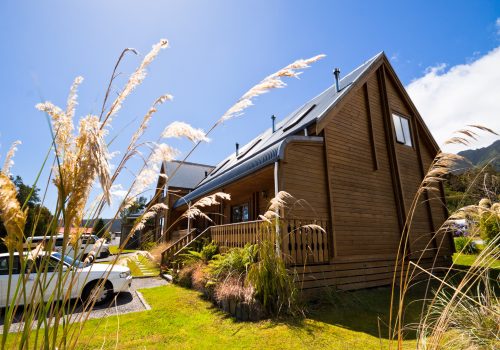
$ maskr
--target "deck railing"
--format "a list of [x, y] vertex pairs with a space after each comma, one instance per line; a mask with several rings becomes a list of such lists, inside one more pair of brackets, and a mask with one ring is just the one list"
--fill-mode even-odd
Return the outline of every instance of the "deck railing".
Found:
[[289, 259], [290, 265], [317, 264], [329, 263], [329, 246], [328, 241], [329, 224], [328, 220], [316, 220], [294, 219], [289, 219], [283, 221], [282, 232], [282, 248], [284, 256]]
[[216, 243], [224, 250], [229, 248], [244, 247], [247, 243], [254, 244], [258, 243], [263, 237], [266, 223], [261, 220], [253, 221], [229, 224], [213, 226], [211, 228], [211, 238]]
[[[329, 262], [329, 248], [328, 239], [329, 225], [328, 220], [286, 219], [280, 221], [279, 226], [279, 230], [281, 238], [281, 249], [284, 257], [289, 265], [316, 264], [324, 264]], [[214, 226], [210, 228], [211, 239], [220, 246], [223, 252], [229, 248], [244, 247], [246, 243], [255, 244], [264, 239], [275, 240], [274, 232], [276, 231], [272, 225], [262, 220]]]
[[199, 233], [195, 229], [191, 229], [188, 233], [186, 229], [186, 234], [170, 245], [166, 250], [162, 252], [162, 258], [161, 256], [162, 265], [166, 264], [172, 260], [177, 253], [183, 249], [189, 244], [197, 237]]

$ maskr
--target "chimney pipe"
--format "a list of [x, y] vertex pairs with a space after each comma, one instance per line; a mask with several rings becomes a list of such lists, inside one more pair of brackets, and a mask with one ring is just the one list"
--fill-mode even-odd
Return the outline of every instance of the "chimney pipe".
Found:
[[238, 156], [239, 152], [239, 143], [237, 143], [235, 144], [236, 150], [236, 156]]
[[275, 131], [275, 119], [276, 119], [275, 115], [273, 115], [271, 116], [272, 124], [272, 133], [276, 132]]
[[208, 175], [208, 171], [205, 171], [205, 179]]
[[335, 77], [335, 81], [336, 89], [337, 92], [340, 92], [339, 82], [340, 70], [339, 68], [335, 68], [333, 73]]

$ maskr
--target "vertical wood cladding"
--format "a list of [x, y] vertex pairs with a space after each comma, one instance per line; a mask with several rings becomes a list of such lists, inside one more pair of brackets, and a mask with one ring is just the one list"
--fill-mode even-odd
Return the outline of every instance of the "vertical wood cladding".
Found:
[[[396, 86], [394, 81], [387, 79], [386, 82], [388, 97], [391, 113], [396, 113], [410, 118], [411, 129], [413, 146], [411, 147], [401, 144], [396, 144], [396, 149], [401, 181], [403, 188], [403, 196], [406, 208], [410, 210], [418, 189], [422, 181], [424, 175], [427, 171], [435, 155], [426, 145], [423, 136], [423, 130], [419, 124], [415, 119], [416, 117], [413, 112], [405, 102], [400, 91]], [[435, 228], [439, 228], [444, 220], [444, 213], [442, 209], [436, 201], [436, 197], [429, 203], [425, 193], [419, 196], [413, 213], [407, 213], [407, 215], [412, 217], [409, 235], [411, 251], [413, 257], [417, 257], [421, 255], [428, 256], [434, 255], [436, 245], [444, 247], [441, 254], [449, 254], [449, 241], [438, 235], [436, 240], [433, 240]], [[420, 167], [420, 161], [422, 164], [422, 170]]]
[[[379, 88], [376, 76], [372, 75], [367, 84], [366, 91], [359, 89], [348, 96], [348, 100], [342, 109], [330, 120], [325, 129], [332, 201], [333, 205], [333, 226], [338, 257], [356, 255], [389, 254], [396, 255], [400, 238], [400, 232], [388, 154], [387, 143]], [[374, 170], [374, 157], [376, 153], [378, 168]], [[371, 118], [371, 123], [367, 123], [367, 118]]]
[[280, 163], [282, 170], [280, 189], [287, 191], [300, 201], [287, 211], [286, 216], [293, 218], [320, 219], [329, 219], [330, 216], [329, 211], [328, 192], [325, 168], [325, 160], [323, 143], [295, 142], [291, 142], [286, 149], [285, 160]]

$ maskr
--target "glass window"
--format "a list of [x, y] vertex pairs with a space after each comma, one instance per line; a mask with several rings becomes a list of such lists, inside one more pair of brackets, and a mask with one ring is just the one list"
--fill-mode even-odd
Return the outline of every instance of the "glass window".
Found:
[[[45, 271], [45, 268], [47, 272], [52, 272], [56, 271], [57, 268], [59, 263], [59, 260], [54, 259], [49, 256], [45, 255], [46, 256], [38, 256], [36, 260], [37, 270]], [[33, 269], [32, 273], [37, 273]]]
[[63, 245], [63, 238], [57, 238], [55, 244], [56, 247], [62, 247]]
[[231, 222], [235, 223], [237, 222], [241, 222], [248, 221], [249, 219], [249, 212], [248, 205], [247, 203], [235, 206], [232, 207], [231, 216]]
[[408, 118], [393, 114], [393, 120], [397, 142], [400, 143], [404, 144], [408, 146], [412, 146], [412, 142], [410, 129], [409, 120]]
[[[0, 258], [0, 275], [8, 275], [9, 273], [9, 256], [5, 256]], [[13, 259], [13, 263], [12, 274], [19, 274], [19, 257], [14, 255]]]

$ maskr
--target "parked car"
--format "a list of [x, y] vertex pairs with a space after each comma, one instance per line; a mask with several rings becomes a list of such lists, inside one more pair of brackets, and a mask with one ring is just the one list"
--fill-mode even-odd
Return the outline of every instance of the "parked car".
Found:
[[[25, 271], [21, 271], [19, 253], [14, 253], [13, 259], [10, 294], [11, 299], [20, 278], [26, 277], [26, 295], [29, 296], [36, 284], [36, 295], [40, 296], [40, 291], [44, 289], [43, 300], [48, 301], [51, 296], [57, 297], [56, 290], [60, 276], [59, 267], [62, 262], [64, 284], [61, 296], [69, 292], [71, 299], [79, 298], [86, 302], [104, 280], [104, 286], [98, 293], [95, 304], [99, 305], [109, 301], [114, 294], [126, 291], [131, 286], [132, 280], [130, 269], [124, 266], [107, 264], [96, 264], [86, 265], [80, 261], [58, 252], [46, 252], [42, 251]], [[0, 257], [0, 307], [5, 307], [6, 303], [9, 280], [9, 253], [2, 253]], [[37, 278], [37, 272], [41, 266], [46, 270], [46, 277]], [[18, 305], [25, 304], [21, 296], [17, 301]], [[29, 252], [24, 252], [26, 258]], [[40, 283], [46, 283], [42, 287]]]
[[[94, 246], [99, 239], [96, 235], [88, 234], [82, 234], [79, 238], [75, 245], [68, 245], [68, 247], [65, 251], [65, 255], [76, 258], [83, 261], [87, 255], [94, 249]], [[29, 250], [34, 248], [40, 243], [49, 239], [50, 237], [44, 236], [27, 237], [25, 248]], [[99, 241], [100, 246], [97, 250], [97, 258], [104, 258], [110, 256], [109, 248], [109, 244]], [[63, 234], [59, 234], [51, 237], [54, 239], [53, 250], [58, 252], [62, 252], [63, 244]]]

